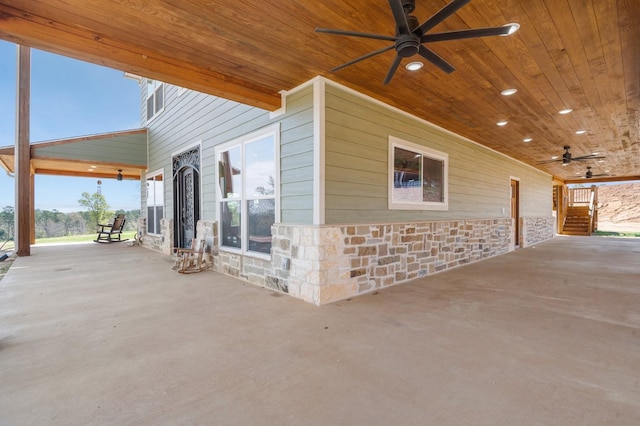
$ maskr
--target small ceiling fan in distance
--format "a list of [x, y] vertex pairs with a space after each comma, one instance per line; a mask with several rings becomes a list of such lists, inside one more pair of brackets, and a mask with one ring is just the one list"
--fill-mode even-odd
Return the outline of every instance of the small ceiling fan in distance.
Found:
[[433, 33], [427, 33], [432, 29], [469, 2], [471, 0], [453, 0], [421, 25], [416, 17], [410, 14], [415, 10], [415, 0], [388, 0], [395, 22], [395, 36], [390, 36], [363, 32], [321, 28], [315, 28], [316, 32], [381, 40], [395, 42], [392, 44], [359, 57], [334, 68], [330, 71], [336, 71], [395, 48], [396, 55], [383, 82], [384, 86], [390, 82], [403, 58], [408, 58], [417, 54], [447, 73], [453, 72], [456, 68], [424, 45], [428, 43], [471, 38], [514, 34], [519, 28], [519, 24], [508, 24], [504, 26], [462, 30]]
[[587, 166], [586, 169], [587, 169], [586, 173], [584, 177], [587, 179], [589, 179], [595, 177], [614, 176], [612, 175], [607, 173], [599, 174], [593, 174], [593, 172], [591, 170], [591, 166]]
[[591, 154], [577, 157], [573, 157], [569, 150], [570, 150], [570, 146], [564, 146], [564, 152], [561, 158], [554, 159], [550, 160], [540, 161], [536, 164], [546, 164], [556, 162], [562, 162], [562, 165], [565, 166], [569, 164], [573, 161], [584, 161], [594, 159], [604, 159], [604, 156], [600, 156], [596, 153]]

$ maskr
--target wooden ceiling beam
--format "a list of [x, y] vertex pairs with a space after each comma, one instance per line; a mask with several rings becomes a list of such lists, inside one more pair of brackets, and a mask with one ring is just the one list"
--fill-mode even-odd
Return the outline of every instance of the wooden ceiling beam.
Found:
[[600, 183], [615, 182], [632, 181], [636, 181], [636, 180], [640, 181], [640, 175], [636, 175], [634, 176], [617, 176], [593, 178], [588, 179], [584, 178], [576, 179], [570, 179], [564, 180], [564, 184], [591, 184]]
[[[68, 171], [64, 171], [53, 169], [39, 168], [35, 168], [34, 173], [40, 175], [62, 176], [67, 177], [81, 177], [101, 179], [116, 179], [116, 177], [113, 173], [97, 172]], [[140, 180], [142, 175], [137, 175], [130, 173], [126, 173], [122, 173], [124, 180]]]
[[243, 80], [190, 64], [140, 48], [134, 44], [106, 38], [99, 34], [86, 29], [74, 27], [7, 6], [0, 4], [0, 38], [17, 44], [31, 47], [155, 79], [271, 111], [281, 107], [280, 94], [271, 90], [257, 87]]

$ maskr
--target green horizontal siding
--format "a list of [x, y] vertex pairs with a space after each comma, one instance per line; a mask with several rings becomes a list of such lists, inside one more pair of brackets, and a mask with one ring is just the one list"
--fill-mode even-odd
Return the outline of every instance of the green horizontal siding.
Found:
[[[312, 223], [314, 204], [303, 201], [313, 195], [313, 131], [312, 88], [301, 91], [289, 97], [285, 114], [270, 120], [270, 112], [213, 96], [188, 90], [179, 95], [179, 88], [168, 84], [165, 88], [165, 109], [148, 123], [150, 151], [149, 156], [149, 171], [165, 170], [165, 218], [173, 217], [172, 159], [172, 155], [179, 153], [198, 141], [202, 142], [201, 161], [201, 199], [202, 219], [215, 221], [216, 215], [215, 147], [228, 142], [274, 123], [280, 123], [281, 136], [281, 218], [289, 222], [302, 223]], [[145, 88], [143, 87], [141, 98], [145, 101]], [[143, 110], [143, 121], [146, 116]], [[144, 101], [143, 109], [147, 107]]]
[[[546, 174], [421, 121], [328, 84], [326, 88], [325, 177], [325, 220], [327, 224], [346, 223], [398, 222], [421, 220], [475, 219], [499, 217], [508, 217], [510, 205], [510, 176], [520, 178], [521, 216], [551, 216], [551, 177]], [[413, 210], [388, 210], [388, 147], [390, 135], [409, 142], [447, 153], [449, 157], [449, 209], [445, 211]]]
[[35, 155], [41, 157], [59, 158], [103, 162], [111, 162], [138, 165], [145, 165], [147, 160], [147, 147], [146, 134], [135, 135], [117, 136], [85, 141], [38, 147], [36, 143], [34, 147]]

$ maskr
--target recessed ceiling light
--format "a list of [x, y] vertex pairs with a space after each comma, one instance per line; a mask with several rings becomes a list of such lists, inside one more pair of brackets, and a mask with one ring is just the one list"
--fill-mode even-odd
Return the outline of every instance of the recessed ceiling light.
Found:
[[511, 23], [504, 25], [506, 27], [510, 27], [508, 33], [503, 35], [503, 36], [507, 36], [511, 35], [519, 30], [520, 26], [518, 23]]
[[609, 173], [611, 171], [609, 170], [605, 170], [605, 173]]
[[417, 61], [413, 62], [408, 63], [406, 66], [405, 66], [407, 70], [411, 71], [415, 71], [420, 69], [425, 65], [421, 62]]
[[581, 175], [581, 172], [576, 172], [576, 175]]
[[523, 142], [528, 143], [532, 141], [532, 138], [530, 137], [526, 137], [528, 138], [524, 138], [523, 141]]
[[508, 121], [504, 120], [502, 121], [500, 121], [495, 124], [502, 127], [508, 124]]
[[568, 166], [568, 163], [563, 163], [562, 166], [565, 167], [563, 166]]
[[560, 158], [557, 156], [552, 156], [551, 159], [554, 160]]
[[586, 133], [586, 130], [582, 129], [575, 131], [576, 134], [581, 135]]
[[500, 92], [502, 96], [510, 96], [516, 93], [517, 91], [517, 89], [513, 88], [508, 88], [510, 89], [506, 89]]
[[600, 153], [598, 152], [592, 152], [592, 155], [597, 155]]
[[605, 161], [601, 159], [597, 161], [599, 162], [597, 163], [602, 163]]
[[558, 113], [563, 115], [571, 113], [573, 110], [570, 108], [565, 108], [567, 109], [563, 109], [559, 111], [560, 112]]

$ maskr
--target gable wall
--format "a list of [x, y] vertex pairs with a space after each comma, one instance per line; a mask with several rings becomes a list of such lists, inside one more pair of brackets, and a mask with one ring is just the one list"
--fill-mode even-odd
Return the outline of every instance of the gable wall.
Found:
[[86, 141], [38, 147], [37, 144], [33, 145], [37, 156], [44, 157], [94, 161], [122, 163], [144, 165], [146, 162], [146, 142], [141, 142], [139, 136], [122, 136], [117, 138], [106, 138], [102, 140], [90, 140]]

